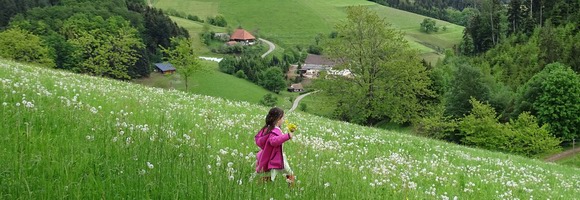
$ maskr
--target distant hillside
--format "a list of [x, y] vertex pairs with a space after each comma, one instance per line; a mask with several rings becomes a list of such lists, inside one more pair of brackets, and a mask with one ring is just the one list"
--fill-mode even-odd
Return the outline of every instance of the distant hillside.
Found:
[[256, 151], [253, 136], [262, 125], [267, 108], [245, 103], [169, 90], [156, 89], [135, 84], [26, 65], [0, 59], [0, 146], [0, 178], [0, 199], [59, 199], [63, 198], [88, 199], [102, 198], [107, 199], [125, 198], [146, 199], [333, 199], [572, 199], [580, 197], [580, 169], [547, 163], [516, 156], [480, 150], [413, 136], [334, 121], [298, 112], [287, 114], [286, 119], [298, 125], [298, 133], [283, 147], [297, 178], [297, 186], [291, 190], [283, 180], [265, 184], [257, 184], [257, 177], [253, 175]]
[[444, 48], [451, 48], [461, 41], [463, 27], [436, 19], [438, 26], [445, 26], [447, 30], [429, 34], [423, 33], [419, 30], [422, 20], [428, 17], [379, 5], [373, 2], [361, 0], [325, 0], [311, 1], [307, 0], [279, 1], [248, 0], [243, 2], [232, 0], [216, 0], [212, 1], [200, 0], [189, 1], [181, 0], [156, 0], [153, 4], [156, 8], [167, 9], [173, 9], [185, 13], [197, 15], [203, 18], [220, 14], [226, 17], [229, 26], [233, 27], [242, 26], [246, 29], [258, 33], [262, 36], [275, 41], [279, 45], [285, 46], [306, 45], [313, 44], [317, 33], [327, 35], [333, 30], [334, 24], [346, 18], [345, 7], [355, 5], [363, 5], [368, 6], [384, 17], [395, 27], [404, 31], [412, 46], [420, 50], [424, 58], [432, 62], [436, 61], [441, 55]]

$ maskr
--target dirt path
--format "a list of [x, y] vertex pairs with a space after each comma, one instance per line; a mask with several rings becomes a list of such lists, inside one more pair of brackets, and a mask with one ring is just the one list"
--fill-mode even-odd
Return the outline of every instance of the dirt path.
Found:
[[558, 154], [550, 156], [544, 160], [548, 162], [553, 162], [569, 157], [574, 155], [580, 153], [580, 147], [576, 147], [576, 148], [568, 150]]
[[291, 112], [295, 110], [298, 106], [300, 102], [305, 96], [318, 92], [319, 91], [313, 91], [315, 92], [311, 92], [304, 94], [301, 95], [296, 98], [291, 109], [287, 112]]
[[273, 43], [267, 40], [260, 38], [258, 39], [261, 40], [263, 42], [267, 43], [269, 47], [269, 50], [261, 56], [263, 58], [275, 50], [276, 47], [275, 46]]

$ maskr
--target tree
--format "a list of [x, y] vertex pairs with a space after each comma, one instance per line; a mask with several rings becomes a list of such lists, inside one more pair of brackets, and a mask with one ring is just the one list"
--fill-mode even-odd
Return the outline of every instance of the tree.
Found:
[[120, 17], [111, 17], [106, 20], [99, 16], [89, 19], [90, 17], [84, 14], [78, 14], [65, 21], [63, 26], [62, 31], [70, 43], [74, 45], [77, 50], [72, 55], [82, 60], [76, 71], [82, 73], [87, 73], [98, 76], [104, 76], [119, 79], [130, 79], [128, 71], [129, 67], [134, 66], [140, 57], [139, 50], [144, 48], [144, 45], [138, 36], [137, 30], [130, 26], [129, 22]]
[[565, 141], [571, 141], [580, 135], [580, 77], [572, 70], [569, 67], [559, 63], [553, 63], [548, 65], [540, 72], [532, 77], [524, 86], [516, 102], [516, 109], [513, 115], [517, 115], [528, 110], [533, 115], [537, 116], [540, 123], [545, 124], [550, 124], [551, 133]]
[[499, 123], [494, 109], [488, 105], [471, 98], [470, 102], [473, 108], [469, 115], [462, 119], [458, 126], [463, 137], [462, 142], [465, 144], [492, 150], [500, 151], [522, 155], [530, 157], [537, 157], [558, 151], [560, 141], [556, 138], [549, 134], [548, 125], [539, 126], [535, 117], [525, 112], [519, 115], [517, 119], [505, 124]]
[[436, 21], [432, 19], [426, 17], [420, 25], [421, 27], [421, 31], [426, 32], [424, 33], [428, 33], [437, 32], [438, 31], [438, 27], [436, 25]]
[[49, 53], [51, 48], [45, 46], [41, 38], [33, 34], [15, 27], [14, 29], [10, 29], [0, 33], [0, 57], [25, 62], [38, 63], [48, 67], [54, 67], [54, 62]]
[[285, 88], [286, 84], [284, 79], [284, 75], [282, 71], [279, 67], [269, 67], [269, 68], [262, 72], [262, 76], [260, 80], [260, 85], [265, 88], [273, 92], [278, 93]]
[[185, 84], [185, 90], [188, 91], [188, 79], [192, 76], [197, 72], [202, 70], [202, 67], [199, 61], [194, 52], [193, 42], [184, 38], [171, 38], [172, 47], [168, 48], [162, 48], [162, 52], [166, 54], [165, 60], [173, 64], [176, 68], [177, 73], [183, 76]]
[[269, 93], [265, 95], [264, 95], [262, 99], [261, 101], [260, 99], [260, 103], [265, 106], [271, 107], [275, 106], [278, 100], [273, 94]]
[[337, 114], [341, 119], [363, 124], [373, 124], [386, 119], [401, 123], [408, 122], [418, 118], [423, 108], [417, 96], [422, 95], [431, 95], [432, 92], [427, 89], [430, 83], [425, 67], [421, 64], [416, 52], [410, 49], [402, 33], [395, 30], [375, 13], [361, 6], [347, 8], [347, 21], [336, 26], [337, 35], [336, 39], [327, 39], [324, 52], [328, 52], [328, 56], [338, 62], [337, 69], [349, 69], [353, 74], [352, 78], [340, 77], [330, 78], [326, 80], [331, 84], [323, 84], [323, 89], [338, 99]]
[[450, 88], [446, 95], [447, 102], [446, 109], [447, 115], [459, 118], [469, 113], [472, 108], [469, 99], [472, 97], [480, 101], [488, 101], [490, 98], [490, 88], [483, 73], [480, 69], [473, 67], [467, 63], [459, 63], [450, 84]]

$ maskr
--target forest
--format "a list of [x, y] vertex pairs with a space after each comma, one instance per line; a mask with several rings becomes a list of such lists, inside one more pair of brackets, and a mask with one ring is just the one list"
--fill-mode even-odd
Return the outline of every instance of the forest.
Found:
[[[413, 127], [415, 133], [460, 144], [533, 157], [537, 157], [559, 151], [562, 146], [570, 146], [579, 139], [580, 131], [580, 59], [580, 14], [578, 1], [545, 1], [535, 0], [527, 1], [515, 0], [504, 2], [499, 0], [487, 1], [424, 1], [418, 0], [411, 4], [407, 1], [376, 1], [383, 4], [403, 9], [407, 6], [413, 7], [407, 10], [446, 20], [451, 15], [446, 11], [468, 12], [462, 42], [451, 49], [447, 49], [445, 59], [432, 63], [423, 62], [422, 71], [414, 67], [421, 64], [416, 59], [407, 59], [413, 54], [388, 49], [406, 49], [387, 45], [379, 47], [365, 43], [362, 37], [374, 42], [388, 40], [385, 44], [395, 45], [399, 40], [388, 30], [380, 30], [379, 25], [354, 23], [353, 27], [339, 27], [337, 39], [329, 38], [323, 53], [341, 59], [352, 60], [341, 66], [361, 75], [351, 78], [320, 81], [319, 88], [325, 90], [336, 107], [332, 118], [372, 126], [387, 122]], [[383, 37], [357, 36], [358, 30], [365, 32], [385, 32]], [[372, 20], [363, 18], [359, 21], [378, 21], [371, 16]], [[361, 44], [353, 45], [351, 41], [361, 40]], [[357, 52], [372, 52], [365, 56]], [[404, 73], [407, 78], [398, 80]], [[394, 65], [407, 67], [395, 68]], [[347, 93], [353, 95], [336, 95]], [[365, 47], [359, 49], [353, 46]]]
[[160, 47], [169, 48], [171, 37], [189, 37], [188, 32], [176, 24], [160, 10], [146, 6], [143, 0], [96, 0], [92, 1], [84, 0], [1, 0], [0, 17], [0, 44], [0, 56], [20, 61], [41, 64], [75, 72], [126, 80], [148, 76], [151, 71], [151, 62], [160, 62], [162, 58]]

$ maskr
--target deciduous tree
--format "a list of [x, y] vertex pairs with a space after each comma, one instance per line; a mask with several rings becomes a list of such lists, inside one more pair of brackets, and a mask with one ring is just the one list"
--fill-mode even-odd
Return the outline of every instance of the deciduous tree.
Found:
[[417, 96], [422, 95], [431, 95], [432, 92], [427, 89], [430, 83], [425, 67], [421, 63], [415, 51], [411, 50], [401, 32], [395, 30], [383, 19], [366, 8], [360, 6], [347, 8], [347, 20], [336, 26], [337, 37], [326, 41], [326, 47], [325, 52], [338, 63], [336, 69], [349, 69], [354, 76], [348, 77], [337, 77], [328, 79], [328, 84], [323, 84], [323, 88], [338, 100], [337, 115], [344, 120], [365, 124], [373, 124], [383, 120], [389, 120], [400, 123], [408, 122], [417, 118], [423, 108]]

